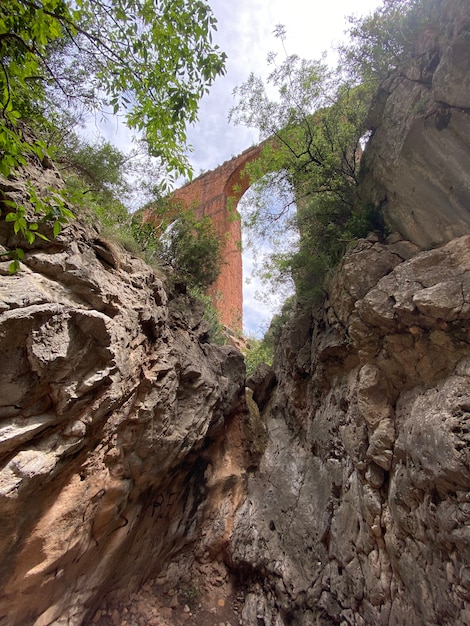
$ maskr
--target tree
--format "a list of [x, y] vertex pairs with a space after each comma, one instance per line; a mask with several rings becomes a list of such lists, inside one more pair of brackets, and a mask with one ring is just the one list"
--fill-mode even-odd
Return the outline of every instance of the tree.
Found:
[[[259, 235], [268, 233], [271, 244], [285, 240], [289, 230], [298, 232], [297, 244], [289, 251], [274, 248], [261, 268], [261, 278], [283, 280], [286, 276], [294, 280], [298, 299], [312, 301], [323, 295], [326, 278], [341, 258], [348, 245], [371, 230], [385, 232], [380, 209], [360, 203], [355, 192], [360, 177], [361, 155], [371, 130], [368, 125], [368, 114], [375, 95], [382, 83], [391, 75], [406, 78], [405, 67], [416, 53], [416, 45], [422, 31], [431, 28], [437, 33], [445, 26], [439, 18], [440, 0], [384, 0], [383, 5], [370, 15], [357, 19], [351, 18], [350, 41], [341, 47], [341, 65], [334, 71], [323, 60], [307, 61], [286, 53], [285, 60], [278, 64], [274, 53], [267, 60], [274, 67], [265, 86], [261, 79], [253, 75], [236, 92], [238, 103], [230, 115], [235, 122], [258, 128], [265, 143], [261, 158], [246, 167], [247, 174], [254, 183], [257, 199], [242, 217], [246, 226]], [[290, 187], [294, 193], [288, 201], [278, 203], [276, 211], [262, 200], [268, 195], [278, 194]], [[279, 25], [274, 33], [284, 43], [286, 30]], [[266, 172], [275, 172], [273, 176], [261, 178]], [[297, 212], [291, 211], [295, 201]]]
[[95, 193], [107, 194], [115, 196], [122, 196], [128, 192], [128, 186], [125, 180], [124, 171], [128, 157], [117, 148], [106, 141], [90, 142], [80, 138], [75, 134], [70, 134], [60, 150], [56, 154], [56, 163], [63, 177], [67, 181], [74, 178], [80, 179], [83, 186], [83, 194]]
[[[276, 245], [261, 269], [261, 278], [275, 279], [275, 289], [285, 277], [293, 278], [299, 294], [321, 293], [325, 276], [336, 264], [349, 241], [358, 234], [356, 226], [362, 222], [354, 205], [354, 191], [357, 184], [360, 164], [361, 138], [367, 130], [366, 120], [371, 94], [366, 87], [351, 84], [340, 73], [332, 71], [323, 61], [305, 61], [292, 54], [277, 65], [275, 55], [270, 55], [269, 61], [274, 67], [268, 78], [268, 85], [277, 91], [277, 98], [270, 98], [263, 82], [253, 75], [237, 91], [239, 102], [232, 112], [232, 118], [238, 123], [257, 127], [265, 144], [260, 159], [248, 165], [247, 173], [255, 183], [257, 199], [243, 216], [246, 225], [260, 235], [268, 232], [271, 243]], [[277, 241], [286, 241], [288, 231], [297, 231], [300, 237], [294, 250], [277, 249]], [[275, 209], [263, 200], [268, 195], [286, 196], [285, 189], [291, 189], [295, 192], [285, 201], [278, 202]], [[284, 30], [278, 26], [277, 34], [284, 41]], [[268, 177], [260, 178], [266, 171], [275, 173]], [[308, 286], [313, 277], [315, 285], [313, 290]], [[297, 212], [291, 211], [294, 201], [297, 206]], [[264, 193], [268, 185], [270, 194]]]
[[[123, 243], [132, 244], [131, 216], [128, 211], [132, 198], [132, 192], [140, 186], [133, 162], [136, 158], [135, 151], [125, 154], [108, 142], [102, 140], [91, 142], [70, 130], [55, 152], [55, 163], [65, 184], [66, 196], [74, 199], [74, 206], [92, 219], [97, 217], [105, 236], [114, 237]], [[151, 169], [147, 172], [151, 175]]]
[[171, 222], [157, 242], [157, 255], [162, 262], [173, 267], [178, 278], [183, 281], [190, 287], [195, 287], [204, 292], [215, 281], [220, 273], [222, 261], [221, 251], [222, 243], [214, 228], [212, 219], [207, 216], [197, 220], [192, 209], [179, 211], [175, 220]]
[[[109, 106], [114, 114], [123, 113], [129, 127], [142, 134], [152, 155], [159, 157], [169, 169], [188, 175], [190, 171], [187, 158], [186, 125], [196, 120], [198, 103], [217, 75], [223, 73], [225, 56], [210, 40], [217, 22], [205, 0], [78, 0], [74, 3], [63, 0], [10, 0], [0, 5], [0, 174], [7, 177], [26, 162], [27, 157], [43, 159], [46, 152], [45, 141], [27, 139], [21, 121], [51, 107], [61, 99], [68, 106], [77, 101], [89, 110], [101, 110]], [[16, 231], [31, 240], [38, 232], [36, 225], [45, 214], [35, 204], [36, 218], [28, 217], [28, 212], [20, 207], [8, 213]], [[67, 217], [61, 207], [60, 217]]]
[[17, 104], [31, 86], [40, 83], [46, 92], [52, 88], [68, 99], [78, 99], [91, 109], [110, 105], [115, 113], [124, 110], [129, 127], [143, 132], [152, 153], [162, 157], [169, 165], [184, 173], [189, 171], [184, 151], [187, 124], [196, 120], [198, 102], [218, 74], [223, 72], [225, 55], [211, 43], [211, 34], [217, 24], [208, 5], [201, 0], [80, 0], [73, 4], [60, 0], [10, 0], [0, 8], [0, 34], [2, 113], [4, 119], [14, 125], [19, 116]]
[[419, 34], [429, 27], [438, 32], [443, 26], [441, 9], [442, 0], [383, 0], [382, 5], [369, 15], [358, 17], [350, 17], [349, 41], [340, 48], [343, 66], [351, 78], [360, 83], [372, 83], [377, 86], [392, 73], [403, 70], [416, 52], [416, 45], [419, 40]]

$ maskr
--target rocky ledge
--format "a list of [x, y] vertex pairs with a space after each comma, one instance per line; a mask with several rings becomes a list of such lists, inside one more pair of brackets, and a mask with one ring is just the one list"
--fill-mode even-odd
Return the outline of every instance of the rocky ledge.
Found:
[[326, 308], [294, 319], [282, 336], [276, 362], [277, 384], [263, 411], [270, 437], [258, 471], [249, 478], [245, 502], [238, 511], [229, 549], [231, 563], [249, 592], [243, 610], [244, 624], [324, 626], [328, 624], [441, 626], [445, 624], [462, 625], [470, 623], [470, 236], [459, 238], [438, 249], [424, 252], [396, 236], [384, 244], [371, 237], [347, 255], [333, 282]]

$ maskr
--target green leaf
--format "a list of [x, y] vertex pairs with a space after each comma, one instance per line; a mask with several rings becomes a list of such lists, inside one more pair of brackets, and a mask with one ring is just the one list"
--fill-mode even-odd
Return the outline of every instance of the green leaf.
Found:
[[35, 233], [36, 237], [37, 237], [45, 241], [49, 241], [49, 238], [43, 234], [39, 232], [37, 232]]
[[31, 244], [34, 242], [35, 238], [35, 233], [29, 230], [26, 230], [24, 233], [24, 237], [25, 237], [29, 244]]
[[[9, 0], [0, 5], [0, 32], [11, 33], [11, 37], [1, 38], [0, 107], [5, 123], [0, 125], [0, 173], [7, 178], [34, 156], [41, 160], [55, 151], [48, 138], [67, 136], [61, 128], [53, 128], [55, 119], [60, 118], [64, 92], [89, 110], [99, 110], [104, 100], [116, 115], [124, 107], [129, 128], [141, 132], [151, 154], [158, 154], [165, 169], [186, 175], [190, 171], [186, 141], [186, 127], [195, 120], [200, 97], [224, 70], [225, 56], [210, 40], [216, 21], [206, 0], [82, 0], [46, 0], [39, 2]], [[38, 233], [37, 220], [54, 220], [53, 232], [56, 237], [63, 223], [73, 218], [73, 213], [65, 207], [65, 199], [51, 193], [49, 198], [31, 185], [29, 202], [36, 215], [34, 220], [22, 210], [6, 214], [5, 219], [16, 234], [23, 234], [28, 242]], [[49, 132], [47, 141], [31, 141], [23, 130], [31, 122], [37, 132]], [[92, 176], [98, 177], [99, 172], [91, 171]]]
[[58, 236], [61, 231], [62, 227], [60, 222], [58, 221], [56, 221], [53, 226], [53, 236], [56, 237]]

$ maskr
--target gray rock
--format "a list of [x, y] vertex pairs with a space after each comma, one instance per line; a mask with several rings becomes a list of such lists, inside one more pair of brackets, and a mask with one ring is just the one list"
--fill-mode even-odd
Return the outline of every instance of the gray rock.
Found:
[[364, 156], [364, 178], [359, 189], [359, 196], [384, 206], [386, 218], [391, 228], [423, 249], [442, 244], [469, 232], [470, 216], [468, 209], [468, 197], [470, 162], [468, 139], [470, 133], [469, 78], [470, 38], [468, 31], [470, 9], [467, 2], [456, 0], [445, 0], [441, 5], [442, 23], [446, 29], [439, 38], [429, 32], [417, 45], [420, 51], [414, 64], [383, 85], [382, 98], [371, 121], [375, 130]]
[[[366, 288], [350, 286], [347, 295], [362, 294], [345, 307], [342, 303], [344, 277], [335, 277], [322, 318], [310, 320], [310, 331], [302, 332], [302, 353], [310, 353], [309, 376], [299, 376], [299, 360], [290, 348], [300, 340], [295, 330], [305, 323], [293, 321], [275, 365], [277, 384], [263, 412], [268, 425], [268, 443], [257, 472], [249, 477], [247, 498], [238, 512], [230, 546], [230, 560], [263, 584], [244, 606], [251, 619], [260, 601], [266, 613], [287, 617], [292, 624], [413, 624], [419, 626], [466, 623], [466, 569], [470, 559], [470, 534], [468, 530], [470, 472], [468, 417], [470, 413], [468, 350], [469, 327], [467, 282], [470, 237], [461, 237], [440, 248], [404, 258]], [[356, 253], [363, 267], [376, 258], [377, 248], [366, 243], [349, 253], [339, 271], [353, 267]], [[324, 350], [333, 332], [338, 350]]]
[[[0, 273], [0, 500], [2, 515], [0, 575], [1, 584], [0, 615], [8, 615], [8, 625], [64, 623], [76, 625], [89, 622], [106, 593], [119, 587], [136, 588], [141, 580], [198, 538], [206, 516], [214, 516], [220, 505], [220, 520], [238, 502], [243, 479], [244, 442], [239, 445], [240, 468], [231, 460], [231, 472], [219, 475], [210, 468], [228, 467], [219, 452], [248, 420], [244, 400], [244, 366], [242, 354], [234, 348], [203, 343], [199, 339], [203, 311], [193, 306], [189, 326], [182, 316], [176, 325], [161, 281], [150, 267], [100, 239], [88, 228], [74, 222], [65, 229], [57, 242], [27, 251], [19, 274]], [[5, 184], [6, 192], [21, 195], [26, 188]], [[212, 508], [203, 504], [212, 492]], [[38, 172], [31, 166], [29, 174], [38, 180]], [[223, 538], [225, 526], [217, 531]], [[221, 540], [214, 530], [214, 542]]]

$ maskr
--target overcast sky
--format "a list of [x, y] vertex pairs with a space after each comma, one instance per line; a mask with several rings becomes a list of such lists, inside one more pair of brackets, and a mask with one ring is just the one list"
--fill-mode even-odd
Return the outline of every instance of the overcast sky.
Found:
[[[215, 82], [209, 95], [204, 98], [201, 104], [198, 124], [189, 131], [189, 139], [194, 148], [191, 159], [195, 175], [214, 168], [258, 142], [258, 134], [253, 130], [228, 124], [228, 113], [235, 103], [233, 96], [233, 89], [245, 82], [251, 72], [266, 78], [269, 70], [266, 60], [269, 52], [278, 52], [282, 60], [284, 54], [280, 42], [273, 34], [276, 25], [282, 24], [287, 28], [285, 45], [289, 54], [296, 54], [303, 58], [312, 59], [318, 58], [323, 52], [332, 50], [337, 43], [344, 40], [347, 27], [347, 16], [367, 14], [380, 4], [380, 0], [286, 0], [239, 0], [235, 3], [224, 0], [208, 0], [218, 21], [218, 29], [215, 40], [228, 56], [226, 75]], [[248, 250], [244, 257], [244, 327], [246, 333], [260, 335], [268, 326], [273, 310], [255, 298], [255, 292], [260, 290], [260, 285], [255, 279], [247, 283], [253, 262]], [[330, 60], [335, 61], [333, 51]]]
[[226, 76], [217, 79], [210, 92], [202, 101], [199, 116], [200, 120], [196, 127], [190, 130], [190, 141], [195, 149], [192, 158], [196, 176], [201, 170], [209, 170], [238, 154], [257, 141], [257, 133], [227, 124], [228, 113], [234, 104], [233, 89], [245, 82], [251, 72], [266, 78], [270, 70], [266, 61], [269, 51], [278, 52], [282, 60], [283, 54], [281, 42], [274, 37], [273, 31], [278, 24], [284, 25], [287, 31], [285, 44], [289, 54], [298, 54], [301, 58], [316, 59], [325, 51], [329, 52], [334, 46], [345, 38], [344, 32], [347, 27], [347, 16], [367, 14], [380, 4], [380, 0], [240, 0], [235, 3], [224, 0], [208, 0], [218, 21], [218, 30], [214, 39], [228, 56]]
[[[368, 14], [380, 4], [380, 0], [255, 0], [208, 0], [218, 21], [218, 29], [213, 40], [228, 54], [226, 75], [217, 79], [210, 92], [201, 102], [198, 124], [189, 129], [189, 141], [194, 149], [190, 159], [196, 177], [201, 173], [215, 168], [252, 145], [259, 143], [256, 131], [229, 124], [228, 115], [235, 102], [233, 95], [234, 88], [244, 83], [252, 72], [264, 78], [270, 73], [266, 59], [270, 51], [277, 52], [283, 58], [282, 44], [273, 34], [276, 25], [283, 24], [286, 29], [285, 45], [288, 53], [308, 59], [317, 59], [324, 51], [328, 52], [331, 62], [335, 64], [334, 46], [344, 40], [347, 27], [347, 16]], [[244, 255], [244, 327], [246, 333], [261, 335], [267, 328], [274, 310], [255, 299], [255, 292], [262, 289], [256, 279], [248, 282], [252, 264], [251, 256], [248, 250]], [[117, 121], [108, 121], [105, 127], [95, 118], [94, 129], [123, 150], [128, 150], [131, 144], [131, 133]], [[94, 132], [90, 125], [88, 131]]]

